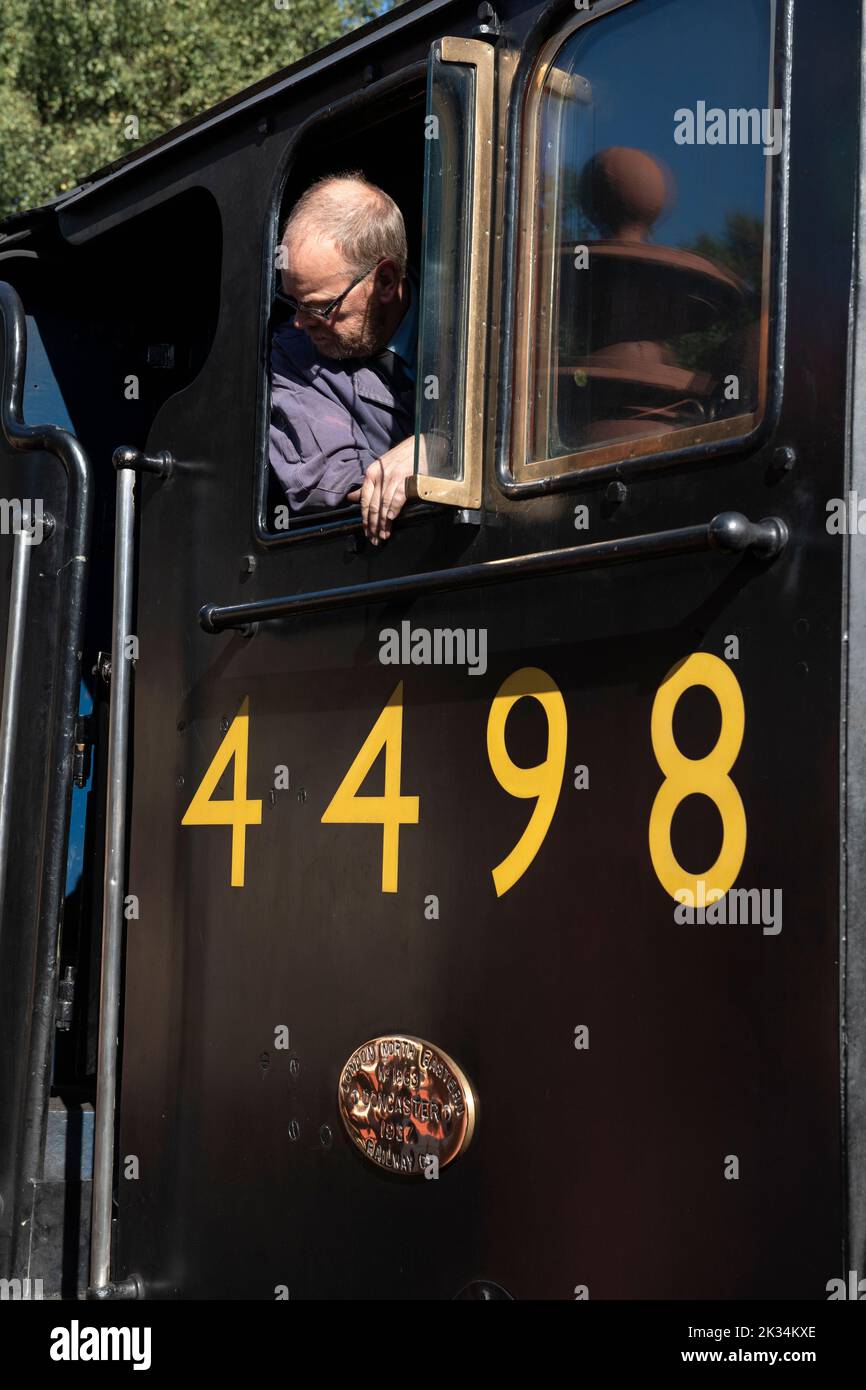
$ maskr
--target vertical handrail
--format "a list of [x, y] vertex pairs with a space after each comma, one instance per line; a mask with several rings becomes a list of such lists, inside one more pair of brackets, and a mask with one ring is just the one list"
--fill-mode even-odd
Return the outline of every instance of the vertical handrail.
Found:
[[100, 1001], [91, 1234], [91, 1285], [100, 1288], [110, 1283], [111, 1223], [113, 1182], [114, 1132], [123, 912], [123, 881], [126, 823], [126, 787], [128, 756], [128, 720], [132, 664], [124, 654], [132, 616], [132, 583], [136, 477], [132, 469], [118, 469], [113, 591], [113, 615], [109, 722], [106, 843], [104, 881]]
[[126, 799], [129, 740], [129, 712], [133, 663], [126, 650], [132, 627], [136, 471], [147, 471], [165, 477], [172, 471], [173, 459], [166, 453], [151, 457], [126, 446], [116, 450], [112, 460], [117, 471], [117, 501], [115, 535], [108, 750], [106, 823], [100, 997], [91, 1230], [90, 1298], [140, 1297], [139, 1281], [134, 1278], [115, 1285], [110, 1280], [119, 1011], [120, 1006], [127, 812]]

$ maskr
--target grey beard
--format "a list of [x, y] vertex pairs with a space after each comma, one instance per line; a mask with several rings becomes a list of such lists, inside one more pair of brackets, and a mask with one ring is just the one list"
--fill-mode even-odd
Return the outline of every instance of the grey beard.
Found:
[[379, 354], [387, 346], [387, 337], [382, 326], [385, 315], [379, 311], [371, 315], [358, 331], [341, 336], [334, 344], [326, 347], [317, 345], [317, 350], [324, 356], [335, 360], [367, 358]]
[[376, 355], [384, 349], [385, 344], [371, 334], [366, 333], [348, 340], [342, 340], [331, 345], [316, 344], [316, 349], [321, 355], [336, 360], [350, 360], [361, 359]]

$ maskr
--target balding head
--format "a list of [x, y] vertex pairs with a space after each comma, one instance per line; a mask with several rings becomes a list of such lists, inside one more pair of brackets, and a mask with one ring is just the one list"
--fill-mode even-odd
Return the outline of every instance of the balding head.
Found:
[[282, 240], [289, 260], [299, 246], [312, 241], [329, 240], [342, 255], [348, 267], [357, 274], [386, 258], [393, 261], [401, 279], [406, 274], [407, 248], [404, 220], [399, 207], [382, 189], [371, 183], [358, 171], [321, 179], [308, 188], [295, 205], [286, 224]]
[[[294, 321], [308, 333], [320, 353], [333, 358], [356, 358], [374, 355], [384, 348], [405, 311], [408, 300], [406, 286], [407, 247], [403, 216], [393, 199], [358, 172], [324, 178], [310, 187], [295, 204], [283, 232], [282, 282], [285, 293], [300, 304]], [[302, 306], [324, 307], [339, 296], [342, 302], [325, 320]]]

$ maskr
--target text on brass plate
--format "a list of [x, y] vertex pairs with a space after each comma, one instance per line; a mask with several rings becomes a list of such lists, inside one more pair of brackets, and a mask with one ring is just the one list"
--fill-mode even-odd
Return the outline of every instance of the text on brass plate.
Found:
[[338, 1102], [342, 1119], [355, 1146], [376, 1166], [397, 1173], [433, 1177], [465, 1149], [473, 1135], [476, 1107], [470, 1083], [455, 1062], [443, 1050], [410, 1035], [382, 1035], [358, 1047], [345, 1065], [340, 1076]]

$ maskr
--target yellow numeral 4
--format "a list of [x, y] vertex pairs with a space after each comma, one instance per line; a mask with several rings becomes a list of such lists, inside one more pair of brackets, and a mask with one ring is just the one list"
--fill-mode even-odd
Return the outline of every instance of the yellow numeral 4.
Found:
[[[398, 884], [399, 833], [401, 824], [417, 824], [419, 820], [419, 797], [400, 795], [403, 710], [403, 682], [399, 683], [370, 732], [321, 818], [323, 824], [381, 824], [383, 829], [382, 892], [396, 893]], [[359, 795], [359, 790], [382, 749], [385, 753], [384, 795]]]
[[[202, 825], [229, 825], [232, 829], [231, 868], [231, 887], [244, 887], [246, 830], [247, 825], [260, 825], [262, 818], [262, 799], [247, 799], [249, 728], [249, 701], [245, 699], [238, 714], [231, 723], [181, 822], [183, 826]], [[233, 794], [230, 799], [214, 799], [213, 794], [231, 759], [234, 759]]]

